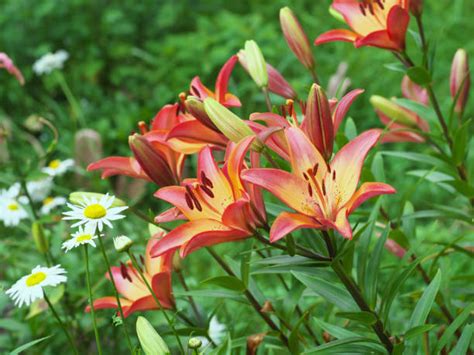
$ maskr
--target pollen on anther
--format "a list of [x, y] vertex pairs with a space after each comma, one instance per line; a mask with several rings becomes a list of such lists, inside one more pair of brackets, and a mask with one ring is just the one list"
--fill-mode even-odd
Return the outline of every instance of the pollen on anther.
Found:
[[304, 172], [303, 171], [303, 176], [306, 181], [310, 180], [309, 179], [308, 175]]
[[312, 173], [313, 176], [316, 176], [319, 166], [319, 163], [316, 163], [313, 168]]
[[192, 201], [192, 200], [188, 194], [189, 193], [185, 193], [185, 199], [188, 206], [192, 211], [194, 208]]
[[313, 196], [313, 194], [312, 187], [310, 183], [308, 183], [308, 192], [311, 197]]
[[203, 191], [205, 193], [211, 198], [214, 198], [214, 193], [205, 185], [200, 185], [200, 187]]
[[323, 178], [321, 186], [322, 188], [323, 195], [326, 196], [325, 180]]
[[336, 178], [336, 170], [334, 170], [332, 176], [333, 180], [337, 179]]

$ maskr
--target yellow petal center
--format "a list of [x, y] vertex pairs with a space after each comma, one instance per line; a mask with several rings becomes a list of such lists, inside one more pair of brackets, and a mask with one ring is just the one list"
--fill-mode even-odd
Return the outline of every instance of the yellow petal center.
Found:
[[29, 276], [26, 280], [26, 284], [29, 288], [30, 287], [37, 285], [46, 279], [46, 274], [43, 272], [38, 272]]
[[77, 243], [78, 242], [82, 242], [85, 241], [90, 240], [92, 239], [92, 235], [90, 234], [83, 234], [85, 235], [81, 235], [76, 238]]
[[54, 198], [52, 197], [48, 197], [43, 200], [43, 205], [45, 206], [51, 204], [54, 200]]
[[61, 162], [60, 160], [56, 159], [50, 162], [48, 166], [52, 169], [56, 169], [60, 166]]
[[18, 205], [16, 203], [12, 203], [8, 205], [7, 208], [12, 211], [15, 211], [19, 209]]
[[99, 219], [105, 216], [106, 214], [106, 210], [102, 205], [98, 204], [91, 204], [84, 209], [84, 216], [91, 219]]

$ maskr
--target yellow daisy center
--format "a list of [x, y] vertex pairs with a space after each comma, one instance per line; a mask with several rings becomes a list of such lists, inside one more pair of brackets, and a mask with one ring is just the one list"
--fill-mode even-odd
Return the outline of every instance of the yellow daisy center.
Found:
[[19, 209], [18, 204], [14, 203], [12, 203], [8, 205], [7, 208], [12, 211], [15, 211]]
[[78, 242], [82, 242], [85, 241], [90, 240], [92, 239], [92, 235], [90, 234], [83, 234], [85, 235], [81, 235], [76, 238], [77, 243]]
[[28, 278], [26, 280], [26, 285], [29, 287], [35, 286], [45, 280], [47, 275], [43, 272], [38, 272], [28, 276]]
[[105, 216], [107, 211], [106, 210], [102, 205], [98, 204], [91, 204], [84, 209], [84, 216], [91, 219], [99, 219]]
[[48, 165], [49, 168], [56, 169], [60, 166], [61, 162], [59, 159], [54, 159], [56, 160], [52, 160]]
[[52, 203], [54, 200], [54, 198], [52, 197], [48, 197], [43, 200], [43, 205], [47, 205]]

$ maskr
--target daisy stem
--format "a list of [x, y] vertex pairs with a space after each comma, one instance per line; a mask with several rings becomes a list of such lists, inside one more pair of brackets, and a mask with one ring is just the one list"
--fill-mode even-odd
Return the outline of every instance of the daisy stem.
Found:
[[43, 289], [43, 292], [44, 298], [53, 314], [59, 324], [64, 332], [67, 338], [70, 343], [75, 354], [79, 354], [79, 353], [75, 344], [69, 332], [56, 311], [53, 306], [51, 302], [44, 291]]
[[111, 270], [110, 263], [108, 258], [103, 244], [102, 237], [98, 237], [100, 247], [104, 260], [106, 263], [107, 268], [109, 276], [113, 286], [115, 296], [119, 310], [120, 315], [123, 322], [123, 326], [124, 332], [126, 336], [128, 346], [131, 353], [132, 354], [134, 354], [134, 352], [130, 337], [125, 323], [125, 319], [120, 299], [114, 278]]
[[182, 345], [178, 334], [171, 320], [168, 316], [165, 310], [162, 306], [157, 296], [150, 285], [148, 281], [145, 277], [134, 255], [128, 250], [127, 252], [133, 265], [133, 267], [137, 270], [146, 286], [148, 289], [159, 308], [162, 312], [167, 322], [171, 328], [176, 339], [182, 354], [185, 354], [185, 351], [183, 345]]
[[102, 353], [99, 334], [97, 326], [95, 312], [93, 304], [93, 296], [91, 287], [90, 274], [89, 265], [88, 252], [88, 248], [87, 244], [84, 244], [84, 252], [86, 267], [86, 278], [88, 290], [89, 298], [89, 302], [91, 310], [91, 313], [93, 324], [98, 354], [101, 355]]
[[80, 124], [80, 125], [84, 126], [84, 117], [82, 111], [78, 102], [72, 91], [69, 86], [62, 72], [56, 69], [55, 74], [57, 81], [61, 88], [65, 96], [71, 107], [73, 114], [71, 115], [75, 129], [76, 131], [78, 128], [78, 119]]

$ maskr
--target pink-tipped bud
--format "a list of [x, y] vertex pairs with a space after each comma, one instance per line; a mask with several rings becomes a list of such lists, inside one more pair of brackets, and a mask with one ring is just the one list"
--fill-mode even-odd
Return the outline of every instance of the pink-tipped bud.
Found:
[[156, 147], [143, 136], [136, 134], [129, 137], [129, 145], [136, 159], [141, 167], [152, 181], [161, 187], [180, 184], [179, 183], [162, 155], [159, 151], [159, 147]]
[[0, 69], [5, 68], [11, 75], [15, 76], [15, 77], [21, 85], [24, 85], [25, 81], [23, 76], [20, 70], [15, 66], [13, 62], [9, 57], [9, 56], [2, 52], [0, 52]]
[[463, 112], [467, 102], [470, 88], [470, 71], [467, 52], [463, 49], [458, 49], [453, 59], [451, 70], [450, 85], [451, 96], [455, 101], [457, 97], [457, 100], [455, 106], [455, 113], [461, 113]]
[[202, 123], [209, 128], [217, 132], [221, 132], [219, 130], [209, 117], [205, 110], [203, 101], [198, 98], [194, 96], [188, 96], [186, 100], [184, 101], [186, 109], [188, 110], [188, 112]]
[[429, 98], [427, 90], [421, 86], [415, 83], [410, 79], [408, 75], [405, 75], [402, 81], [401, 86], [402, 93], [404, 97], [411, 100], [422, 104], [426, 106], [429, 104]]
[[[268, 76], [268, 90], [273, 93], [287, 99], [296, 99], [297, 95], [295, 91], [292, 87], [286, 80], [279, 71], [269, 64], [267, 62], [266, 65]], [[248, 67], [244, 50], [240, 50], [238, 54], [239, 63], [241, 64], [244, 69], [248, 72]]]
[[424, 0], [411, 0], [409, 5], [410, 7], [410, 11], [415, 17], [421, 16], [423, 10], [423, 6]]
[[285, 7], [280, 10], [280, 22], [283, 33], [288, 45], [300, 62], [307, 68], [311, 70], [314, 69], [315, 63], [311, 49], [310, 43], [301, 25], [296, 17], [289, 7]]
[[370, 102], [377, 112], [382, 114], [387, 117], [394, 122], [402, 125], [415, 128], [419, 126], [419, 121], [415, 113], [404, 108], [393, 101], [377, 95], [373, 95], [370, 99]]
[[327, 161], [331, 156], [333, 151], [334, 135], [334, 128], [330, 105], [330, 104], [324, 91], [319, 85], [313, 84], [309, 93], [307, 102], [305, 119], [303, 128], [310, 139]]

